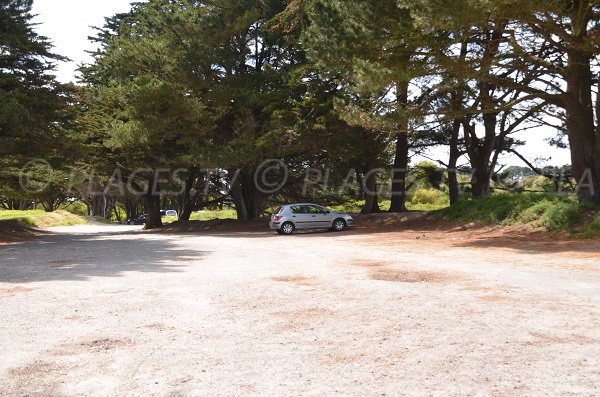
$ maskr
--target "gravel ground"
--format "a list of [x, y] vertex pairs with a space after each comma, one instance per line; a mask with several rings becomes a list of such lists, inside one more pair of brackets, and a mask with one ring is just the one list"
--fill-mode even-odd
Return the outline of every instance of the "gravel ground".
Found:
[[308, 233], [285, 237], [259, 232], [220, 234], [163, 234], [142, 232], [134, 226], [82, 226], [58, 229], [33, 241], [0, 247], [0, 396], [227, 396], [244, 395], [297, 396], [600, 396], [600, 251], [598, 241], [571, 245], [548, 241], [513, 244], [515, 238], [495, 238], [492, 233], [475, 238], [468, 233], [390, 232]]

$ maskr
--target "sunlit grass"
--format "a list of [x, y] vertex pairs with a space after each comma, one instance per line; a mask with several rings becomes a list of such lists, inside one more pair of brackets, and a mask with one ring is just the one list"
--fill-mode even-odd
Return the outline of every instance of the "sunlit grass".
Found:
[[61, 210], [49, 213], [42, 210], [14, 211], [15, 210], [0, 210], [0, 220], [15, 220], [30, 226], [35, 227], [42, 228], [60, 226], [69, 226], [89, 223], [86, 218]]
[[232, 210], [208, 210], [197, 212], [193, 212], [190, 217], [190, 220], [201, 221], [213, 220], [218, 219], [237, 219], [236, 211], [231, 209]]
[[[534, 193], [498, 193], [485, 198], [475, 199], [464, 199], [455, 205], [439, 212], [451, 220], [474, 221], [480, 221], [488, 224], [497, 223], [508, 225], [517, 224], [529, 224], [551, 231], [557, 230], [582, 232], [593, 236], [600, 228], [600, 213], [598, 208], [594, 208], [584, 204], [580, 204], [575, 196], [563, 196]], [[592, 222], [585, 221], [585, 214], [592, 214]]]

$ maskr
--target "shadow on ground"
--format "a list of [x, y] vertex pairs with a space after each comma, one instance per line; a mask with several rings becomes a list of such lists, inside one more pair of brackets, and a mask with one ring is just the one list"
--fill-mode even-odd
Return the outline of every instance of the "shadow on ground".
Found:
[[56, 280], [86, 280], [92, 277], [120, 277], [126, 272], [149, 272], [162, 273], [179, 272], [181, 267], [188, 266], [190, 262], [202, 260], [210, 252], [188, 249], [183, 249], [175, 244], [175, 240], [170, 238], [136, 238], [136, 233], [127, 233], [110, 232], [106, 233], [82, 234], [49, 234], [43, 235], [34, 240], [0, 247], [0, 282], [11, 283], [23, 283]]

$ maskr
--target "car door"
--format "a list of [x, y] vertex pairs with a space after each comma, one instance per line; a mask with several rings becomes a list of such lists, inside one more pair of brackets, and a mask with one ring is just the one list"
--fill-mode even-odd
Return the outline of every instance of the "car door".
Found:
[[321, 208], [323, 215], [321, 223], [322, 227], [325, 227], [330, 228], [337, 215], [329, 209], [324, 207], [321, 207]]
[[305, 205], [295, 205], [290, 207], [292, 220], [295, 225], [296, 229], [306, 229], [311, 227], [310, 224], [312, 220], [312, 217]]
[[328, 212], [325, 208], [319, 206], [313, 205], [307, 205], [307, 212], [312, 216], [309, 223], [311, 228], [329, 228], [331, 225], [331, 221]]

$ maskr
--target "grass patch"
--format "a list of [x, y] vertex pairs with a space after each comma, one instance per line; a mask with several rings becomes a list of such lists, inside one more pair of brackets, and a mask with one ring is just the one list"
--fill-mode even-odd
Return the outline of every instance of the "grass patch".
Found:
[[428, 211], [426, 212], [442, 210], [446, 208], [450, 205], [448, 204], [422, 203], [417, 203], [415, 204], [407, 201], [406, 205], [407, 209], [411, 211]]
[[172, 223], [178, 221], [178, 217], [166, 216], [164, 217], [162, 217], [161, 220], [164, 225]]
[[[407, 209], [411, 211], [436, 211], [449, 207], [449, 198], [441, 192], [433, 190], [438, 193], [434, 193], [430, 197], [435, 196], [435, 198], [431, 200], [419, 198], [416, 200], [409, 199], [406, 203]], [[364, 200], [356, 200], [344, 204], [330, 207], [332, 209], [336, 211], [351, 213], [360, 213], [364, 204]], [[379, 200], [379, 207], [383, 213], [390, 208], [391, 202], [389, 199]], [[422, 189], [426, 191], [430, 189]]]
[[197, 212], [193, 212], [190, 217], [190, 220], [197, 221], [203, 221], [219, 219], [237, 219], [237, 215], [235, 210], [207, 210], [205, 211]]
[[42, 228], [58, 226], [68, 226], [84, 224], [88, 223], [86, 218], [61, 210], [49, 213], [42, 210], [18, 211], [0, 210], [0, 220], [14, 220], [25, 224], [32, 227]]
[[91, 218], [95, 221], [101, 223], [107, 224], [111, 224], [113, 222], [109, 219], [105, 218], [101, 216], [92, 216]]
[[84, 217], [88, 216], [88, 211], [87, 207], [83, 202], [79, 201], [72, 201], [74, 202], [69, 202], [61, 204], [59, 208], [59, 210], [64, 210], [69, 212], [75, 215], [78, 215]]
[[590, 209], [585, 205], [581, 205], [574, 197], [549, 196], [542, 194], [518, 193], [520, 194], [500, 193], [486, 198], [476, 199], [465, 199], [453, 206], [438, 212], [450, 220], [479, 221], [488, 224], [498, 223], [508, 225], [519, 223], [532, 225], [536, 227], [541, 227], [549, 231], [556, 231], [593, 230], [597, 227], [600, 231], [600, 215], [596, 215], [593, 221], [587, 224], [582, 219], [585, 211]]
[[[364, 200], [353, 200], [346, 203], [340, 205], [326, 206], [327, 207], [334, 211], [340, 212], [353, 213], [360, 213], [364, 204]], [[381, 207], [381, 202], [380, 205]]]

